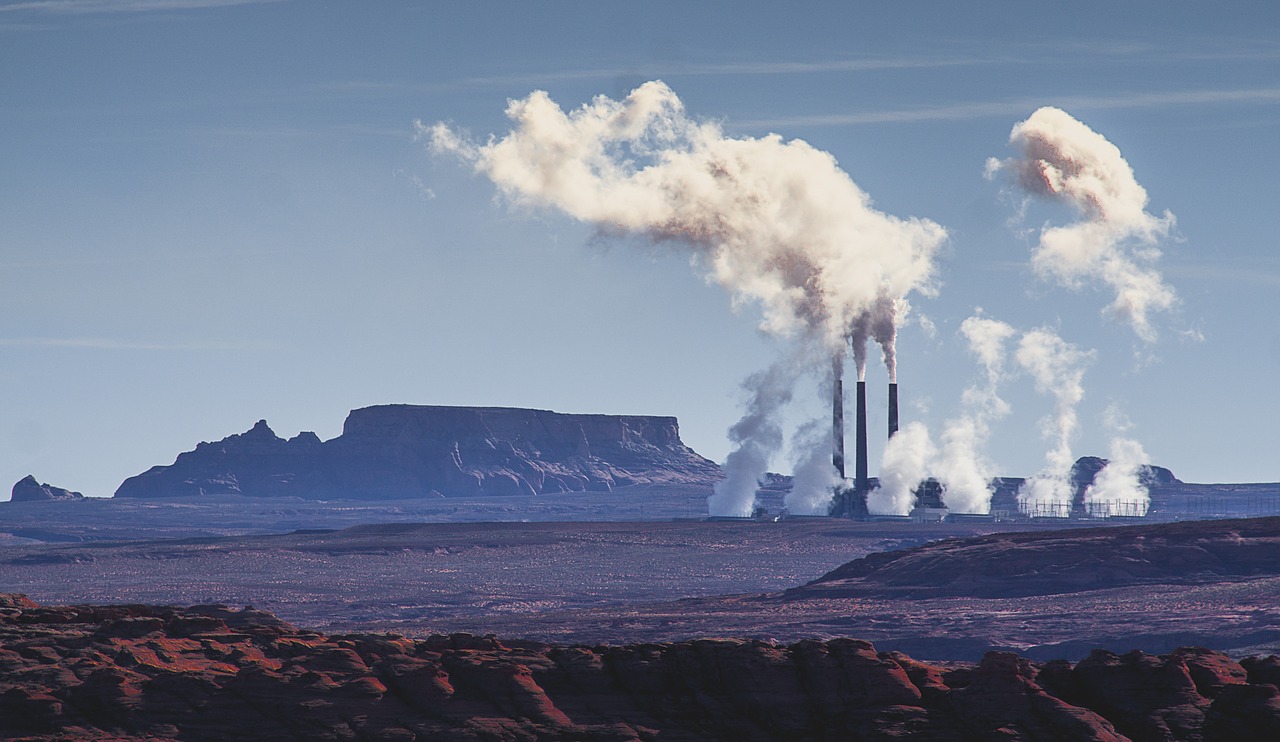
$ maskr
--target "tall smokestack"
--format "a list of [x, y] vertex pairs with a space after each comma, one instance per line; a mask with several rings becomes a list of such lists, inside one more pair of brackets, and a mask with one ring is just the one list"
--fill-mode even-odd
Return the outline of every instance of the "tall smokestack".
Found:
[[842, 382], [843, 366], [841, 358], [837, 356], [833, 361], [833, 456], [832, 463], [842, 481], [845, 476], [844, 416], [844, 406]]
[[896, 382], [889, 383], [888, 412], [888, 435], [891, 439], [898, 431], [898, 386]]
[[868, 489], [867, 417], [866, 412], [866, 381], [858, 380], [857, 385], [856, 414], [856, 441], [855, 500], [854, 504], [855, 514], [865, 514]]

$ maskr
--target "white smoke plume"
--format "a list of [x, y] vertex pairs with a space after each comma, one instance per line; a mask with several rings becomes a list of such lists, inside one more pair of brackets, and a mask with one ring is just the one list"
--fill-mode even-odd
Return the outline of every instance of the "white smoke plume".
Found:
[[1073, 495], [1069, 477], [1074, 461], [1071, 442], [1078, 425], [1077, 406], [1084, 396], [1083, 377], [1086, 367], [1093, 359], [1095, 353], [1083, 351], [1063, 340], [1050, 330], [1043, 328], [1027, 332], [1021, 339], [1014, 357], [1020, 366], [1031, 375], [1039, 392], [1054, 396], [1055, 412], [1043, 421], [1044, 436], [1054, 444], [1046, 455], [1046, 467], [1040, 474], [1027, 480], [1019, 491], [1018, 500], [1022, 509], [1042, 512], [1055, 508], [1054, 514], [1067, 515]]
[[772, 458], [782, 447], [783, 437], [780, 416], [781, 410], [791, 400], [794, 372], [790, 363], [779, 361], [766, 370], [753, 375], [743, 382], [743, 387], [750, 395], [746, 410], [741, 419], [730, 428], [728, 435], [735, 448], [727, 456], [724, 466], [725, 478], [716, 483], [713, 494], [707, 499], [709, 515], [746, 517], [752, 514], [755, 504], [755, 494]]
[[1016, 495], [1021, 512], [1038, 517], [1069, 517], [1074, 493], [1068, 474], [1064, 474], [1046, 471], [1026, 479]]
[[856, 318], [849, 329], [849, 339], [853, 350], [858, 381], [865, 381], [868, 339], [874, 339], [881, 348], [883, 360], [891, 383], [897, 383], [896, 338], [898, 325], [910, 310], [910, 306], [906, 299], [880, 295], [866, 312]]
[[1109, 448], [1108, 463], [1097, 475], [1093, 482], [1084, 493], [1084, 501], [1087, 512], [1097, 515], [1126, 515], [1141, 516], [1146, 514], [1150, 503], [1149, 489], [1142, 481], [1142, 471], [1149, 459], [1140, 442], [1123, 435], [1131, 426], [1114, 405], [1106, 410], [1105, 425], [1114, 432]]
[[515, 203], [555, 208], [604, 230], [643, 234], [655, 240], [673, 240], [691, 247], [711, 277], [731, 292], [736, 302], [756, 301], [763, 307], [763, 330], [785, 336], [801, 328], [823, 329], [833, 350], [857, 319], [872, 311], [879, 297], [903, 297], [912, 291], [932, 292], [934, 254], [947, 235], [940, 225], [925, 219], [899, 219], [872, 208], [870, 198], [840, 169], [833, 157], [801, 140], [786, 141], [774, 134], [759, 138], [727, 138], [716, 123], [692, 121], [674, 92], [661, 81], [643, 83], [620, 102], [601, 96], [567, 113], [540, 90], [508, 104], [507, 114], [516, 127], [505, 136], [477, 145], [440, 123], [424, 128], [435, 151], [455, 154], [471, 163]]
[[1148, 459], [1145, 451], [1139, 442], [1131, 438], [1117, 437], [1111, 440], [1108, 463], [1097, 475], [1094, 481], [1084, 493], [1084, 502], [1087, 511], [1096, 515], [1128, 515], [1141, 516], [1146, 515], [1150, 501], [1149, 489], [1141, 480], [1142, 470]]
[[1033, 255], [1033, 266], [1039, 275], [1076, 288], [1085, 279], [1099, 279], [1113, 289], [1115, 298], [1105, 313], [1129, 324], [1141, 339], [1151, 342], [1157, 337], [1149, 313], [1171, 309], [1176, 302], [1175, 292], [1164, 281], [1155, 265], [1161, 253], [1154, 245], [1171, 231], [1176, 219], [1168, 210], [1159, 218], [1145, 211], [1149, 197], [1118, 148], [1098, 133], [1060, 109], [1044, 106], [1013, 128], [1009, 143], [1018, 150], [1018, 156], [1001, 161], [991, 157], [987, 164], [988, 177], [1000, 170], [1008, 171], [1017, 185], [1031, 195], [1066, 202], [1076, 210], [1081, 220], [1064, 226], [1045, 226]]
[[791, 448], [797, 454], [792, 471], [792, 489], [785, 497], [784, 503], [789, 513], [803, 515], [825, 515], [829, 512], [836, 486], [841, 482], [831, 459], [831, 420], [820, 418], [804, 425], [793, 434]]
[[[689, 247], [696, 264], [732, 295], [734, 304], [759, 303], [764, 331], [814, 347], [806, 355], [825, 359], [842, 350], [852, 328], [863, 326], [883, 344], [888, 364], [893, 362], [892, 332], [899, 301], [913, 291], [933, 293], [934, 255], [947, 236], [943, 227], [926, 219], [900, 219], [874, 209], [869, 198], [837, 164], [832, 156], [800, 140], [785, 141], [779, 136], [731, 138], [716, 123], [692, 121], [676, 94], [661, 81], [643, 83], [620, 102], [601, 96], [572, 111], [565, 112], [541, 90], [509, 103], [506, 112], [515, 127], [505, 135], [478, 144], [441, 123], [419, 127], [434, 151], [459, 156], [488, 178], [515, 204], [554, 208], [607, 233], [629, 233]], [[741, 489], [761, 471], [760, 456], [777, 448], [773, 435], [779, 399], [766, 399], [764, 392], [779, 393], [790, 386], [770, 383], [758, 389], [753, 407], [730, 432], [738, 446], [725, 464], [732, 487], [718, 490], [711, 507], [743, 512]], [[882, 313], [891, 310], [888, 331], [882, 325]]]
[[930, 463], [935, 453], [927, 427], [920, 422], [914, 421], [904, 426], [887, 442], [884, 452], [879, 477], [880, 486], [868, 493], [867, 503], [869, 512], [874, 514], [905, 515], [910, 513], [915, 503], [914, 489], [926, 478]]
[[984, 452], [993, 423], [1009, 413], [1010, 407], [997, 393], [1005, 374], [1006, 345], [1017, 334], [1013, 327], [1003, 322], [978, 315], [966, 319], [961, 325], [961, 332], [967, 340], [970, 352], [977, 357], [985, 372], [983, 383], [967, 387], [962, 396], [963, 413], [947, 422], [941, 437], [940, 448], [934, 467], [936, 476], [945, 484], [944, 498], [947, 508], [958, 513], [989, 513], [994, 465]]

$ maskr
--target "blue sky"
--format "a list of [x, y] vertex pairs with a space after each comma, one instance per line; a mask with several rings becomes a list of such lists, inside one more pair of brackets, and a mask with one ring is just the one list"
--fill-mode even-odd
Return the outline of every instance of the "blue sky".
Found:
[[[93, 495], [109, 495], [124, 478], [265, 419], [284, 437], [306, 429], [333, 438], [349, 408], [384, 403], [528, 406], [562, 411], [678, 415], [686, 442], [718, 461], [730, 448], [724, 431], [739, 417], [740, 381], [778, 356], [779, 344], [759, 332], [757, 307], [737, 308], [672, 248], [604, 238], [563, 216], [504, 204], [489, 182], [415, 140], [414, 121], [445, 121], [478, 137], [506, 133], [505, 102], [540, 88], [568, 108], [660, 78], [676, 91], [693, 117], [717, 120], [731, 136], [800, 138], [830, 153], [885, 213], [933, 219], [951, 235], [937, 266], [941, 292], [912, 302], [938, 329], [903, 328], [899, 346], [903, 416], [940, 426], [980, 372], [956, 332], [975, 307], [1022, 330], [1045, 326], [1096, 356], [1085, 375], [1077, 453], [1106, 455], [1105, 412], [1120, 409], [1152, 459], [1190, 481], [1280, 481], [1276, 452], [1280, 365], [1280, 208], [1280, 10], [1272, 3], [1089, 2], [1066, 4], [913, 2], [889, 3], [455, 3], [168, 0], [0, 1], [0, 484], [28, 475]], [[1044, 104], [1063, 108], [1117, 145], [1150, 197], [1149, 211], [1178, 218], [1158, 265], [1181, 303], [1155, 319], [1160, 339], [1148, 346], [1099, 312], [1111, 299], [1098, 286], [1072, 291], [1035, 276], [1028, 264], [1040, 225], [1065, 221], [1064, 211], [1034, 203], [1017, 223], [1018, 203], [982, 174], [987, 157], [1009, 157], [1009, 129]], [[1034, 473], [1048, 448], [1039, 426], [1053, 404], [1022, 377], [1002, 389], [1013, 410], [992, 435], [989, 454], [1009, 475]], [[796, 424], [822, 411], [816, 380], [788, 416]], [[883, 370], [872, 367], [872, 415], [883, 413]]]

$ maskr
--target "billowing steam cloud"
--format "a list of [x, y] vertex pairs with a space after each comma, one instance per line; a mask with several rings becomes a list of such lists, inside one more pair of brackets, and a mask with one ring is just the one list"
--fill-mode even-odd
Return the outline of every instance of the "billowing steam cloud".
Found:
[[1149, 490], [1140, 477], [1148, 459], [1139, 441], [1123, 437], [1117, 437], [1111, 440], [1108, 463], [1097, 475], [1094, 481], [1084, 493], [1084, 502], [1087, 512], [1101, 516], [1121, 515], [1140, 516], [1146, 515], [1150, 500]]
[[932, 473], [944, 486], [944, 499], [948, 510], [959, 513], [987, 513], [990, 509], [992, 472], [994, 467], [984, 453], [992, 423], [1010, 412], [1008, 405], [998, 394], [998, 388], [1005, 376], [1006, 345], [1017, 333], [1008, 324], [979, 315], [967, 319], [960, 327], [970, 349], [983, 365], [986, 374], [983, 382], [964, 390], [962, 415], [946, 422], [939, 446], [935, 446], [926, 427], [918, 422], [907, 426], [889, 441], [883, 455], [880, 476], [880, 488], [869, 495], [868, 508], [877, 514], [908, 514], [913, 505], [913, 489]]
[[729, 429], [730, 440], [735, 446], [728, 456], [724, 466], [726, 477], [716, 484], [713, 495], [708, 499], [709, 512], [714, 515], [750, 516], [754, 507], [754, 494], [771, 458], [782, 448], [783, 433], [780, 421], [780, 411], [791, 399], [794, 380], [794, 369], [786, 361], [779, 361], [765, 371], [752, 375], [742, 385], [750, 396], [743, 417]]
[[803, 425], [793, 436], [791, 448], [796, 454], [792, 472], [792, 489], [786, 494], [784, 503], [789, 513], [800, 515], [824, 515], [828, 513], [835, 487], [841, 482], [830, 458], [831, 442], [831, 420], [820, 418]]
[[[698, 265], [733, 295], [734, 303], [755, 302], [763, 309], [762, 328], [772, 334], [821, 348], [822, 364], [843, 350], [848, 335], [859, 327], [881, 340], [892, 372], [892, 332], [899, 301], [912, 291], [931, 292], [934, 254], [947, 235], [941, 226], [924, 219], [900, 219], [873, 209], [869, 198], [836, 163], [833, 157], [800, 140], [784, 141], [777, 134], [758, 138], [727, 138], [716, 123], [690, 120], [674, 91], [656, 80], [642, 85], [620, 102], [602, 96], [566, 113], [543, 91], [509, 103], [506, 113], [515, 125], [505, 136], [476, 144], [443, 124], [422, 128], [434, 150], [465, 158], [515, 203], [556, 208], [607, 233], [632, 233], [689, 246]], [[763, 457], [775, 450], [776, 411], [791, 388], [770, 371], [753, 392], [754, 405], [730, 433], [739, 446], [725, 463], [728, 477], [709, 502], [712, 514], [749, 514]]]
[[994, 466], [984, 452], [992, 424], [1009, 413], [1010, 407], [997, 393], [1005, 374], [1006, 343], [1017, 333], [1013, 327], [1003, 322], [978, 315], [965, 319], [960, 328], [972, 353], [977, 357], [985, 372], [984, 383], [967, 387], [962, 396], [963, 414], [947, 422], [942, 435], [938, 459], [935, 465], [936, 476], [945, 484], [945, 503], [949, 510], [960, 513], [989, 513], [992, 493], [990, 487]]
[[923, 423], [912, 421], [902, 428], [887, 443], [883, 454], [880, 475], [880, 486], [868, 493], [868, 510], [875, 514], [908, 515], [914, 506], [914, 489], [922, 481], [935, 453], [927, 428]]
[[1071, 441], [1078, 426], [1077, 406], [1084, 396], [1083, 377], [1086, 367], [1094, 355], [1064, 341], [1049, 329], [1037, 329], [1026, 333], [1022, 338], [1015, 354], [1018, 364], [1032, 376], [1037, 390], [1055, 397], [1055, 413], [1043, 421], [1044, 436], [1055, 445], [1046, 453], [1046, 467], [1041, 473], [1026, 480], [1018, 495], [1019, 506], [1026, 512], [1067, 516], [1073, 495], [1069, 474], [1074, 463]]
[[1120, 515], [1141, 516], [1146, 514], [1150, 501], [1149, 489], [1142, 481], [1142, 471], [1149, 460], [1140, 442], [1122, 435], [1131, 427], [1114, 405], [1107, 409], [1104, 424], [1115, 433], [1111, 441], [1107, 465], [1100, 471], [1084, 494], [1084, 503], [1087, 511], [1098, 516]]
[[1157, 337], [1148, 315], [1152, 312], [1171, 309], [1177, 298], [1154, 265], [1161, 253], [1154, 245], [1171, 231], [1176, 219], [1167, 211], [1159, 218], [1147, 212], [1148, 195], [1115, 145], [1062, 110], [1044, 106], [1013, 128], [1009, 143], [1020, 152], [1015, 158], [987, 161], [988, 177], [1001, 169], [1010, 172], [1016, 184], [1030, 194], [1069, 203], [1081, 216], [1080, 221], [1063, 226], [1044, 226], [1033, 259], [1033, 267], [1042, 277], [1054, 279], [1070, 287], [1078, 287], [1084, 279], [1098, 279], [1110, 286], [1116, 294], [1106, 313], [1129, 324], [1138, 336], [1149, 343]]
[[[892, 452], [886, 449], [881, 478], [885, 491], [880, 495], [876, 512], [901, 512], [910, 507], [910, 488], [930, 473], [944, 484], [944, 502], [950, 511], [960, 513], [989, 513], [993, 468], [984, 451], [993, 423], [1011, 412], [1007, 403], [998, 395], [999, 387], [1011, 374], [1005, 371], [1007, 347], [1019, 334], [1011, 325], [978, 314], [960, 325], [969, 347], [985, 369], [985, 382], [968, 387], [962, 396], [963, 414], [947, 422], [939, 445], [935, 450], [922, 426], [913, 437], [891, 441]], [[1083, 374], [1094, 353], [1080, 350], [1043, 327], [1026, 333], [1018, 340], [1014, 356], [1019, 370], [1029, 373], [1038, 391], [1055, 399], [1055, 411], [1043, 421], [1044, 434], [1051, 444], [1043, 471], [1028, 479], [1018, 493], [1019, 506], [1030, 515], [1066, 517], [1075, 495], [1070, 477], [1074, 463], [1071, 442], [1078, 425], [1077, 408], [1084, 395]], [[1114, 410], [1108, 410], [1107, 425], [1113, 432], [1109, 462], [1083, 496], [1087, 509], [1098, 516], [1146, 514], [1150, 494], [1140, 478], [1147, 459], [1140, 443], [1122, 435], [1129, 427]]]

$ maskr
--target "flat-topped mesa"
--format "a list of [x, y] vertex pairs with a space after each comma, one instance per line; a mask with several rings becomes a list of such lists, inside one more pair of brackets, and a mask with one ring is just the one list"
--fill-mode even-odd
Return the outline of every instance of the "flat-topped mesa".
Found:
[[719, 467], [682, 444], [676, 417], [563, 414], [541, 410], [510, 408], [385, 405], [356, 409], [347, 416], [342, 435], [325, 443], [309, 432], [286, 441], [276, 436], [262, 420], [250, 431], [182, 453], [171, 467], [156, 467], [124, 482], [115, 494], [121, 497], [161, 497], [208, 494], [374, 499], [437, 496], [542, 494], [581, 491], [607, 491], [631, 484], [678, 484], [709, 485], [720, 477]]
[[634, 446], [689, 451], [680, 440], [677, 418], [668, 416], [627, 416], [596, 414], [569, 414], [524, 408], [383, 405], [352, 410], [344, 424], [343, 437], [385, 437], [390, 430], [399, 436], [407, 431], [424, 440], [450, 440], [465, 436], [481, 436], [540, 443], [553, 448], [563, 448], [566, 442], [573, 444], [565, 452], [571, 455], [590, 455], [590, 451], [579, 449], [580, 444], [609, 447], [614, 444], [630, 444]]

